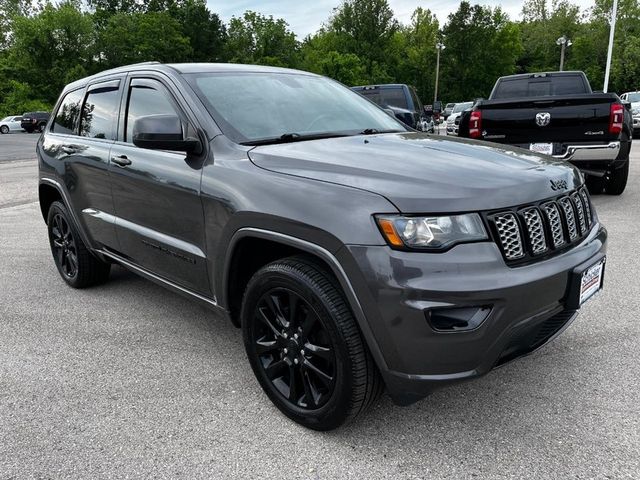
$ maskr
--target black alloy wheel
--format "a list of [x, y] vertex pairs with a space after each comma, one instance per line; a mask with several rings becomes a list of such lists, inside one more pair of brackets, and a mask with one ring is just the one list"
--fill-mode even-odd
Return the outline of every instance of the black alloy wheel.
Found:
[[71, 229], [65, 218], [59, 213], [53, 216], [51, 228], [52, 240], [52, 249], [55, 261], [61, 273], [72, 280], [78, 273], [78, 254], [76, 244], [72, 234]]
[[312, 257], [300, 255], [281, 259], [264, 266], [255, 273], [246, 287], [240, 314], [245, 348], [249, 362], [263, 390], [273, 403], [287, 416], [303, 426], [317, 430], [331, 430], [363, 413], [378, 399], [384, 388], [382, 379], [375, 365], [338, 281], [334, 275]]
[[328, 334], [319, 317], [310, 305], [296, 293], [284, 288], [275, 288], [263, 294], [254, 311], [255, 327], [252, 331], [253, 349], [265, 374], [285, 400], [297, 407], [304, 409], [317, 409], [326, 403], [334, 391], [336, 371], [335, 349]]
[[51, 204], [47, 217], [47, 222], [49, 241], [55, 264], [60, 275], [67, 284], [75, 288], [83, 288], [105, 282], [109, 276], [111, 265], [97, 258], [85, 245], [71, 220], [66, 206], [61, 201], [55, 201]]

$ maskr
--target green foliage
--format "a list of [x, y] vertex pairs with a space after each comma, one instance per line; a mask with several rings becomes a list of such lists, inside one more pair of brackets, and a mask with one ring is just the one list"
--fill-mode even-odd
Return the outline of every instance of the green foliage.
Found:
[[471, 100], [475, 98], [488, 96], [497, 78], [515, 72], [516, 61], [522, 51], [519, 25], [512, 23], [499, 7], [494, 9], [478, 5], [471, 5], [464, 0], [457, 11], [449, 15], [448, 21], [443, 30], [446, 46], [441, 59], [442, 78], [444, 79], [441, 97], [456, 101]]
[[267, 17], [255, 12], [247, 11], [241, 18], [233, 17], [230, 21], [228, 29], [228, 37], [226, 41], [226, 50], [228, 61], [236, 63], [259, 64], [279, 66], [294, 66], [297, 53], [299, 46], [294, 33], [288, 29], [288, 24], [282, 19], [275, 19], [271, 16]]
[[31, 87], [25, 83], [12, 80], [7, 84], [0, 87], [0, 93], [2, 100], [0, 104], [0, 118], [11, 115], [18, 115], [30, 111], [45, 111], [50, 109], [51, 105], [37, 99], [37, 95], [35, 95]]
[[99, 38], [101, 67], [114, 67], [126, 64], [155, 60], [163, 62], [179, 62], [193, 54], [188, 38], [181, 32], [179, 23], [166, 12], [147, 12], [130, 14], [118, 13], [109, 18]]

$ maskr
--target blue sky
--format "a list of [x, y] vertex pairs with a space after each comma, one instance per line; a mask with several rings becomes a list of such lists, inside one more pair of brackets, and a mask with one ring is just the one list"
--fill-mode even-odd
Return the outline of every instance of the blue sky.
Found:
[[[226, 23], [232, 16], [240, 16], [245, 10], [252, 10], [268, 15], [285, 19], [296, 34], [301, 39], [308, 34], [316, 31], [329, 17], [333, 8], [340, 4], [341, 0], [208, 0], [209, 7], [221, 16]], [[459, 2], [452, 0], [428, 0], [424, 1], [412, 0], [389, 0], [390, 5], [398, 19], [404, 23], [409, 23], [411, 14], [417, 6], [421, 6], [434, 12], [443, 24], [448, 14], [457, 9]], [[512, 19], [518, 19], [521, 11], [524, 0], [479, 0], [475, 3], [493, 6], [500, 6], [509, 14]], [[573, 0], [573, 3], [577, 4], [584, 8], [591, 6], [592, 0]]]

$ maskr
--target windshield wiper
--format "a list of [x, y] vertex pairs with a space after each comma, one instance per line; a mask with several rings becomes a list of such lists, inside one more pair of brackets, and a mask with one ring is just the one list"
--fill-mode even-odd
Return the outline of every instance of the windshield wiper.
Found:
[[386, 133], [398, 133], [403, 131], [404, 130], [390, 129], [384, 130], [380, 130], [376, 128], [368, 128], [366, 129], [365, 129], [358, 134], [363, 135], [368, 135]]
[[295, 142], [318, 139], [342, 137], [349, 136], [349, 133], [339, 132], [329, 132], [310, 134], [301, 134], [294, 132], [288, 132], [290, 133], [285, 133], [277, 137], [266, 138], [241, 142], [242, 145], [253, 146]]

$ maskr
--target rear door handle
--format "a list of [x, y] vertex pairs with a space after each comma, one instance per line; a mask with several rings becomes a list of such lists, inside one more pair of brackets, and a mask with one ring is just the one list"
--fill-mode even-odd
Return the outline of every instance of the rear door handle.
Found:
[[67, 145], [63, 145], [62, 147], [61, 145], [61, 150], [66, 154], [70, 155], [76, 153], [77, 151], [77, 149], [72, 146]]
[[112, 162], [121, 167], [129, 166], [132, 162], [128, 159], [126, 155], [120, 155], [118, 156], [114, 156], [111, 158]]

